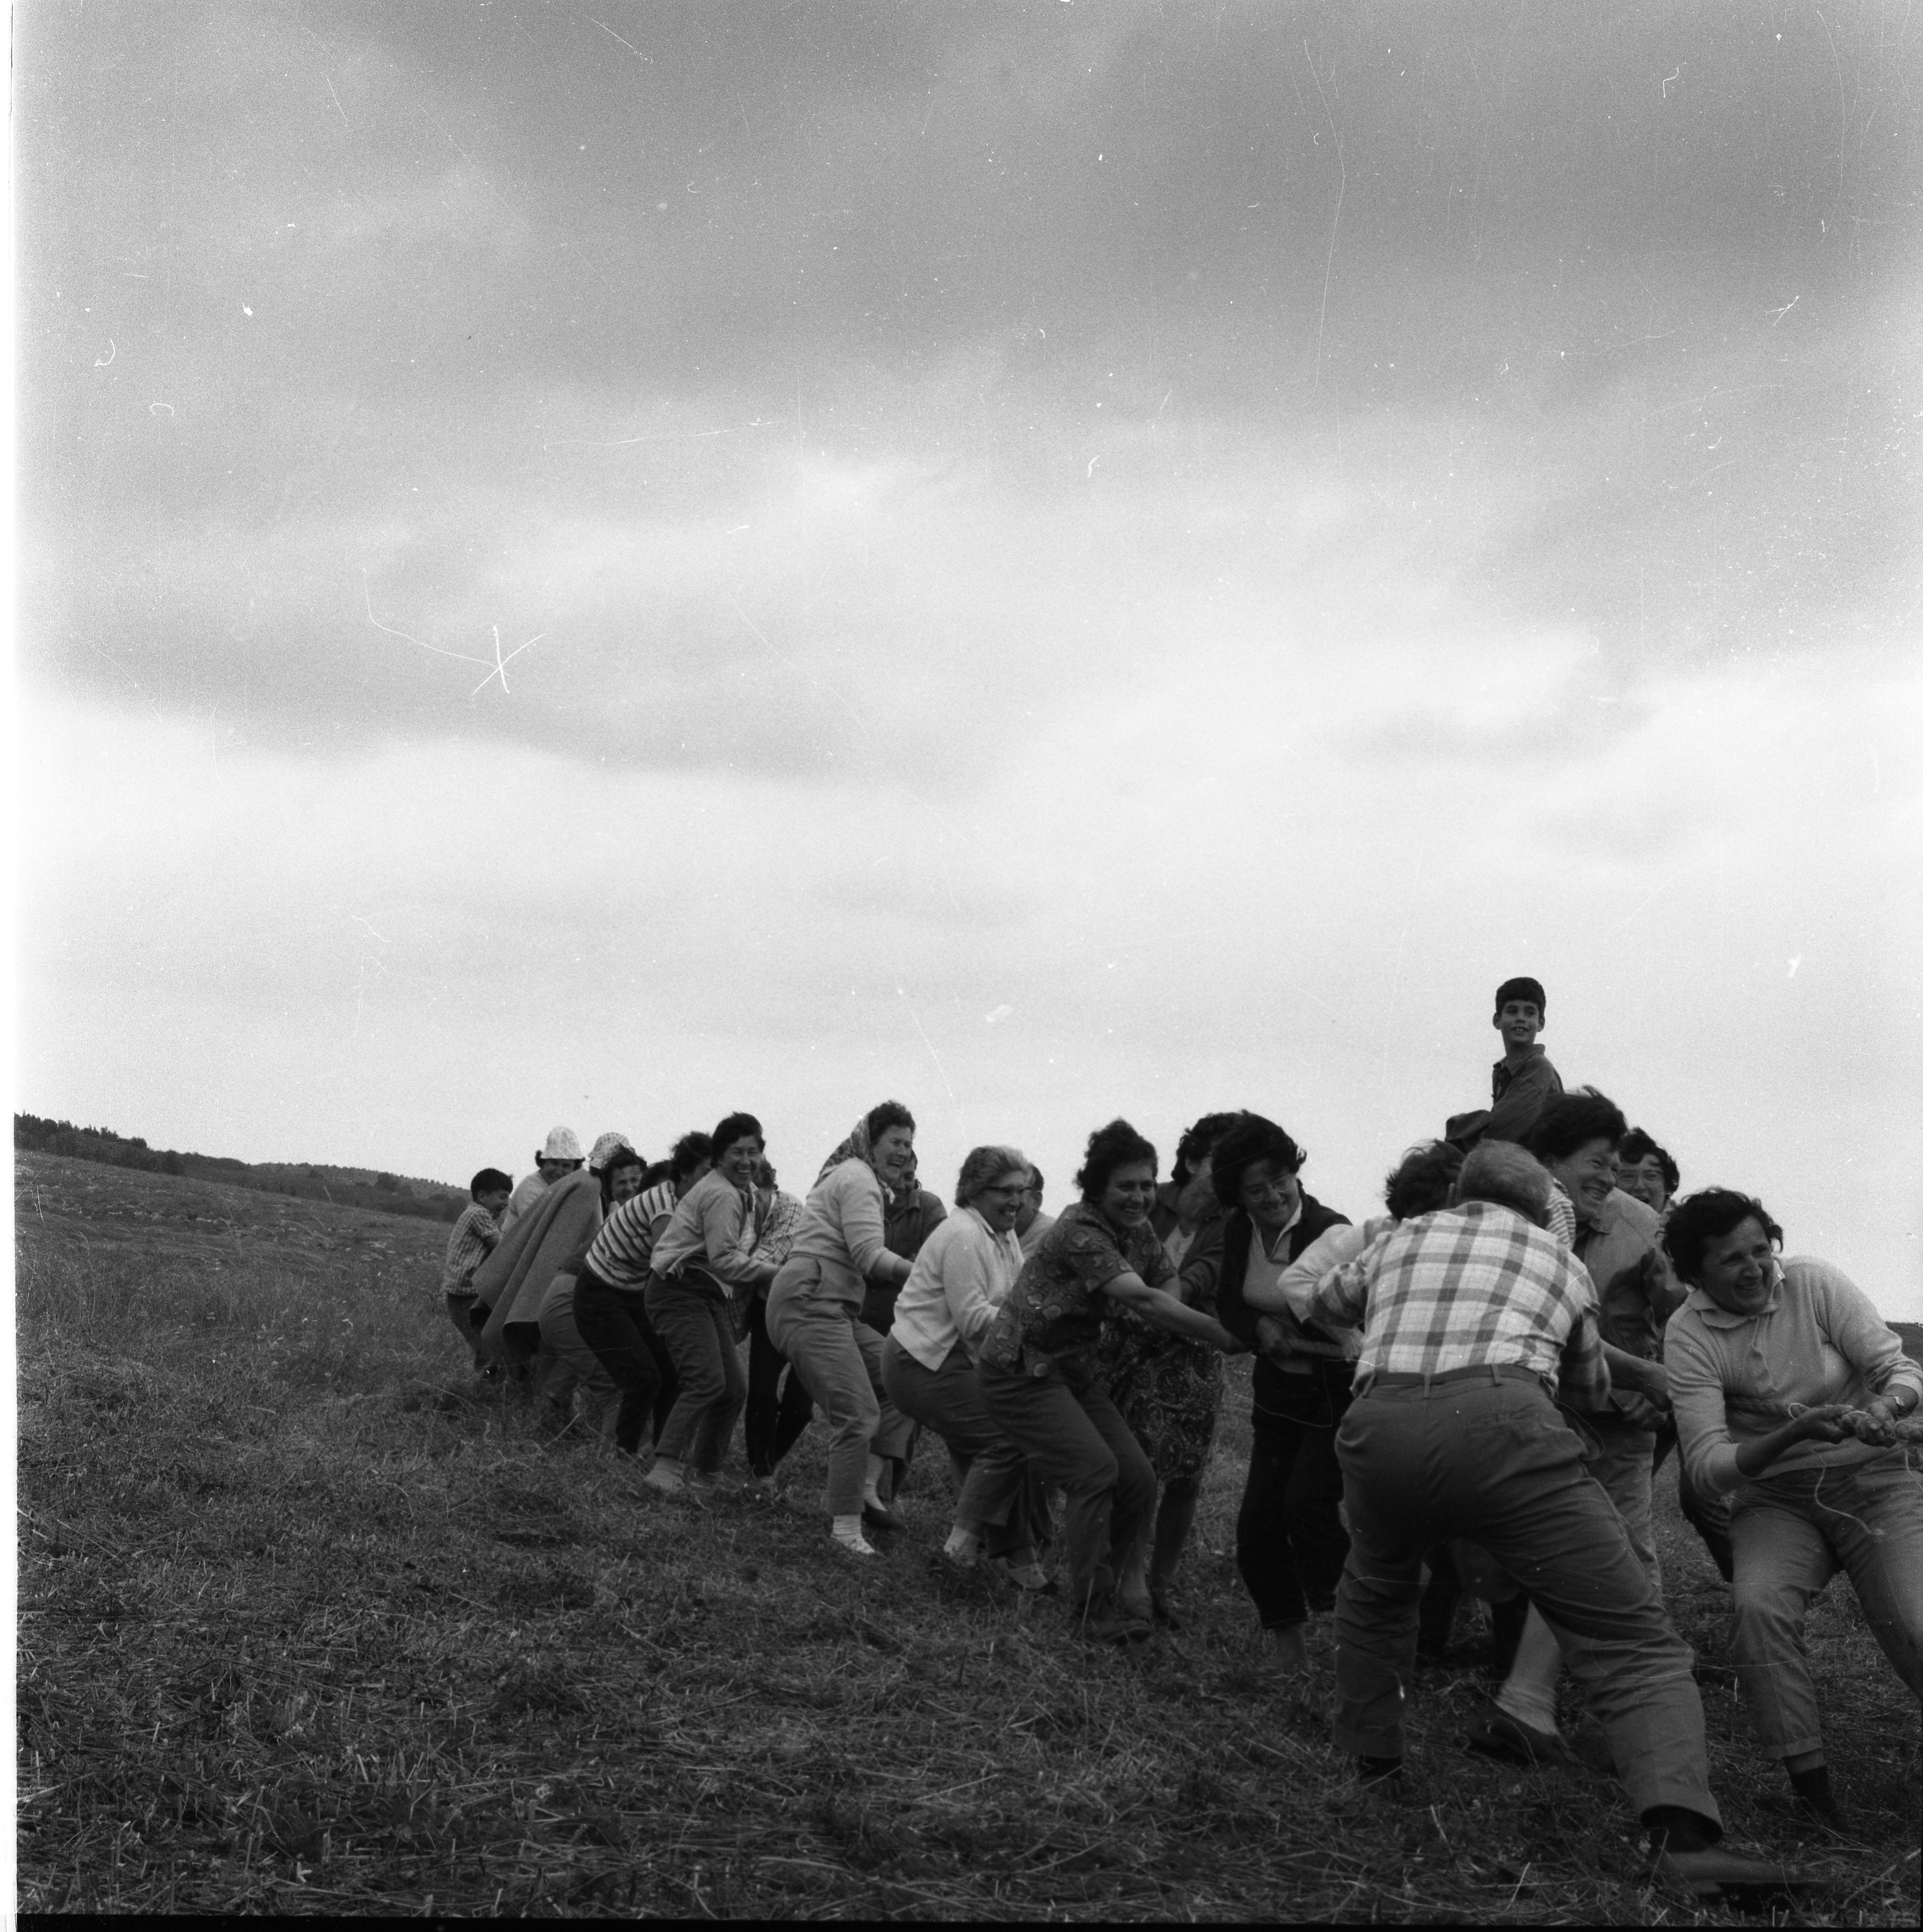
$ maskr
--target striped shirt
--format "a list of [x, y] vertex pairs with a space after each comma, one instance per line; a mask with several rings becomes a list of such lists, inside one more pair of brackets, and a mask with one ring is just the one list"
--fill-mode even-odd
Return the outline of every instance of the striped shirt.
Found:
[[1573, 1199], [1560, 1183], [1552, 1179], [1549, 1210], [1549, 1230], [1562, 1246], [1573, 1251], [1576, 1246], [1578, 1229], [1577, 1218]]
[[645, 1190], [638, 1198], [643, 1204], [646, 1222], [650, 1225], [663, 1216], [671, 1215], [678, 1204], [678, 1198], [672, 1179], [665, 1179]]
[[645, 1288], [649, 1278], [653, 1247], [649, 1194], [644, 1193], [622, 1202], [603, 1224], [589, 1249], [584, 1265], [586, 1270], [610, 1286], [637, 1293]]
[[1595, 1293], [1585, 1269], [1551, 1234], [1511, 1209], [1490, 1202], [1468, 1202], [1459, 1208], [1412, 1218], [1377, 1239], [1361, 1256], [1324, 1276], [1309, 1300], [1309, 1318], [1331, 1326], [1366, 1324], [1358, 1365], [1358, 1387], [1375, 1372], [1428, 1376], [1481, 1366], [1520, 1365], [1553, 1386], [1561, 1376], [1564, 1396], [1586, 1408], [1600, 1406], [1610, 1386], [1595, 1324]]
[[502, 1231], [490, 1213], [478, 1202], [471, 1202], [454, 1222], [447, 1244], [442, 1278], [442, 1292], [452, 1295], [472, 1293], [474, 1274], [500, 1240]]

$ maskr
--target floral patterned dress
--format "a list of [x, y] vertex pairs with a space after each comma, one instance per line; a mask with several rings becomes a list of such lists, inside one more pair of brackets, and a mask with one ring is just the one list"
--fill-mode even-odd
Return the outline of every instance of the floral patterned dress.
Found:
[[[1115, 1305], [1115, 1313], [1106, 1326], [1099, 1346], [1102, 1378], [1119, 1411], [1148, 1455], [1159, 1480], [1198, 1480], [1209, 1460], [1224, 1386], [1223, 1357], [1213, 1345], [1190, 1340], [1150, 1324], [1131, 1310]], [[1172, 1282], [1186, 1304], [1213, 1316], [1212, 1297], [1186, 1280]], [[1196, 1247], [1210, 1230], [1206, 1223], [1196, 1232]]]

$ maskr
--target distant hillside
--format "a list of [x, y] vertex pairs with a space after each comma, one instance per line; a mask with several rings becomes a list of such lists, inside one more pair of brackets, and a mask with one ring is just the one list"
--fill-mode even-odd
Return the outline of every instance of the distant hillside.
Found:
[[466, 1190], [442, 1183], [375, 1171], [319, 1164], [247, 1163], [234, 1158], [153, 1148], [140, 1137], [124, 1137], [109, 1129], [76, 1126], [70, 1122], [16, 1113], [14, 1115], [14, 1144], [16, 1148], [56, 1154], [144, 1172], [222, 1181], [266, 1192], [442, 1221], [453, 1221], [468, 1202]]

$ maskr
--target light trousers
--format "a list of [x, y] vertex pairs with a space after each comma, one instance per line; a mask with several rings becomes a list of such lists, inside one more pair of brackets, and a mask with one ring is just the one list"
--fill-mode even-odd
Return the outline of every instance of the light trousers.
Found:
[[820, 1264], [806, 1258], [784, 1263], [770, 1290], [765, 1318], [769, 1339], [784, 1356], [829, 1423], [830, 1431], [825, 1503], [831, 1516], [856, 1515], [863, 1504], [868, 1456], [905, 1456], [913, 1426], [886, 1396], [882, 1379], [883, 1337], [860, 1322], [858, 1307], [820, 1291]]
[[1822, 1749], [1816, 1692], [1804, 1640], [1808, 1607], [1840, 1569], [1847, 1571], [1868, 1622], [1888, 1660], [1913, 1695], [1923, 1696], [1923, 1491], [1899, 1448], [1862, 1461], [1765, 1475], [1748, 1484], [1736, 1498], [1730, 1522], [1734, 1562], [1732, 1642], [1745, 1698], [1768, 1755], [1780, 1759]]
[[540, 1306], [539, 1326], [544, 1350], [551, 1356], [560, 1372], [571, 1377], [572, 1391], [579, 1400], [575, 1416], [589, 1434], [611, 1439], [614, 1433], [622, 1392], [598, 1355], [582, 1337], [574, 1316], [574, 1276], [556, 1276]]

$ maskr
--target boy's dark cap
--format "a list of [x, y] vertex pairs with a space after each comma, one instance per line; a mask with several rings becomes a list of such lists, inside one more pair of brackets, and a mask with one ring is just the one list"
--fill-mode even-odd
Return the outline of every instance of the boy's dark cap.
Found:
[[1511, 1000], [1527, 1000], [1533, 1003], [1546, 1016], [1546, 1001], [1544, 988], [1538, 980], [1526, 976], [1507, 980], [1496, 990], [1495, 1006], [1498, 1013], [1504, 1005]]

